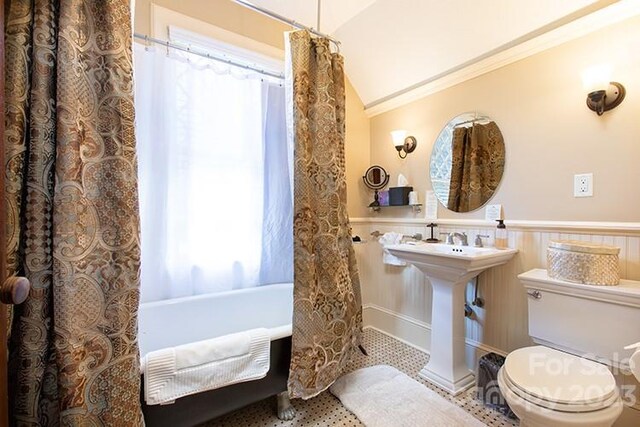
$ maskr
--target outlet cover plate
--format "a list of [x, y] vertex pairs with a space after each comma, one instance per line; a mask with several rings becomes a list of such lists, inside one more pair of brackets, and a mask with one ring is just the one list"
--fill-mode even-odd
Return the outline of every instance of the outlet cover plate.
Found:
[[574, 174], [574, 197], [593, 197], [593, 173], [585, 173], [583, 174]]

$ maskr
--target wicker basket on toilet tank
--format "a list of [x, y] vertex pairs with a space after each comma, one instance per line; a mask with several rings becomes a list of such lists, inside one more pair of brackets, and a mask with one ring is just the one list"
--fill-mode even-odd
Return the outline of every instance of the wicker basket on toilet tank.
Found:
[[618, 254], [620, 250], [618, 247], [599, 245], [588, 242], [565, 240], [550, 241], [547, 251], [547, 267], [549, 276], [557, 279], [586, 284], [611, 286], [619, 284], [620, 279]]

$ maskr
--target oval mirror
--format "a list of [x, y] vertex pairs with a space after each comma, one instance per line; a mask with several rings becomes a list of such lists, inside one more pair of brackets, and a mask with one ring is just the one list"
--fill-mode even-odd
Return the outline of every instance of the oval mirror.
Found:
[[430, 161], [430, 176], [433, 189], [440, 203], [448, 209], [457, 212], [469, 212], [480, 208], [490, 200], [498, 188], [503, 174], [505, 161], [505, 149], [503, 137], [498, 126], [490, 117], [471, 113], [464, 113], [455, 117], [446, 124], [436, 139]]

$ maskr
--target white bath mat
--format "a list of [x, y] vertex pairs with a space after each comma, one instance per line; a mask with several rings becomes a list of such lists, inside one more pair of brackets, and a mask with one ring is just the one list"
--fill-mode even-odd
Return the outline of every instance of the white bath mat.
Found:
[[340, 399], [343, 405], [352, 412], [368, 427], [418, 427], [422, 426], [437, 427], [460, 427], [465, 426], [480, 427], [485, 425], [460, 408], [446, 400], [433, 391], [393, 367], [385, 365], [378, 365], [357, 370], [341, 377], [330, 388], [331, 393]]

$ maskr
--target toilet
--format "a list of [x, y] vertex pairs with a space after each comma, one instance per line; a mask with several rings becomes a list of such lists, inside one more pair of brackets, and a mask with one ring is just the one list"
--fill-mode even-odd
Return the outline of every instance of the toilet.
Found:
[[568, 282], [548, 277], [546, 270], [535, 269], [518, 276], [528, 293], [529, 334], [536, 345], [515, 350], [509, 354], [498, 374], [498, 385], [503, 396], [524, 427], [563, 427], [567, 426], [596, 427], [611, 426], [622, 413], [623, 405], [615, 379], [607, 366], [619, 366], [618, 361], [628, 360], [634, 351], [623, 348], [639, 340], [637, 326], [640, 322], [640, 282], [624, 280], [617, 286], [594, 286]]

